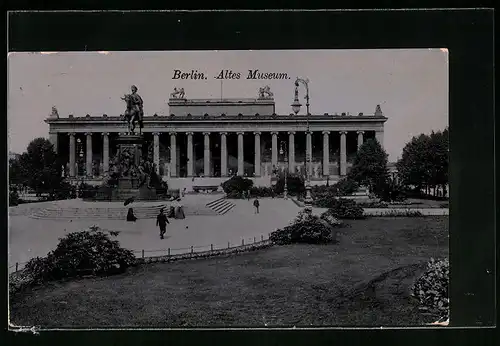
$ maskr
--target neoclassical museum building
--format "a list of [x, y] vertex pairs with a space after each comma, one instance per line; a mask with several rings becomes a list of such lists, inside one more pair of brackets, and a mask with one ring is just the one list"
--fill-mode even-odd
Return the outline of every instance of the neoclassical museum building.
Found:
[[[270, 185], [275, 170], [304, 174], [307, 166], [312, 183], [328, 180], [334, 181], [348, 172], [357, 149], [366, 139], [375, 138], [383, 145], [384, 125], [387, 119], [378, 105], [373, 114], [328, 113], [307, 115], [305, 111], [288, 114], [276, 114], [274, 97], [260, 93], [259, 98], [217, 99], [185, 99], [183, 91], [180, 97], [173, 94], [169, 100], [169, 114], [144, 114], [142, 133], [146, 149], [151, 153], [159, 175], [173, 185], [182, 186], [201, 177], [219, 183], [232, 175], [242, 175], [254, 179], [256, 185]], [[98, 184], [106, 174], [117, 149], [115, 142], [120, 133], [127, 133], [128, 127], [121, 116], [95, 115], [60, 117], [55, 107], [46, 122], [49, 126], [49, 137], [60, 157], [66, 162], [64, 173], [70, 182], [83, 181]], [[306, 164], [306, 157], [311, 157], [310, 164]]]

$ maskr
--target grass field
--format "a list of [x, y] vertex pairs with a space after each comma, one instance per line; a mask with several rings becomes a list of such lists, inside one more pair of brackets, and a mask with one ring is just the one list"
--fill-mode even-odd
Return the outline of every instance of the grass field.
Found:
[[426, 217], [422, 218], [371, 218], [364, 220], [350, 221], [351, 227], [340, 230], [339, 244], [325, 245], [297, 245], [277, 247], [232, 257], [149, 265], [133, 268], [126, 274], [103, 278], [91, 278], [52, 284], [26, 292], [21, 296], [11, 297], [11, 323], [18, 325], [37, 325], [45, 328], [130, 326], [135, 327], [246, 326], [272, 326], [377, 325], [416, 325], [435, 321], [435, 316], [422, 316], [409, 296], [409, 288], [416, 277], [421, 274], [429, 257], [448, 257], [448, 217]]

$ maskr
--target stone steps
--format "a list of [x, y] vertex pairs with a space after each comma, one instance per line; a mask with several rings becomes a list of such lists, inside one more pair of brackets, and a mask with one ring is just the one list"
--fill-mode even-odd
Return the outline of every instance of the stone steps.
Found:
[[235, 207], [235, 204], [231, 202], [224, 198], [220, 198], [220, 199], [215, 200], [206, 204], [206, 206], [216, 212], [217, 214], [222, 215], [228, 212]]
[[[123, 207], [105, 208], [79, 208], [75, 207], [57, 208], [52, 207], [40, 209], [33, 212], [30, 217], [35, 219], [60, 220], [90, 219], [93, 220], [125, 220], [128, 211], [128, 207], [124, 206]], [[170, 209], [170, 204], [159, 204], [152, 206], [141, 206], [135, 207], [131, 205], [134, 211], [134, 215], [139, 219], [155, 219], [161, 208], [165, 208], [166, 212], [169, 207]], [[216, 215], [219, 213], [208, 207], [203, 207], [199, 208], [192, 206], [185, 206], [183, 207], [185, 215]]]

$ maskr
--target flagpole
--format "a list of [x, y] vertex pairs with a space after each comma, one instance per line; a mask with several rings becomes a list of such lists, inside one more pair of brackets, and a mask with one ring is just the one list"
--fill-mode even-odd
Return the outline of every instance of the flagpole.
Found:
[[221, 79], [221, 101], [223, 98], [223, 79]]

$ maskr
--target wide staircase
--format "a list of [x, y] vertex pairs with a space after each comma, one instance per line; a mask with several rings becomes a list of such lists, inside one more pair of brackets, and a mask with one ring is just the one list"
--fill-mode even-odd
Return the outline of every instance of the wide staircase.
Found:
[[212, 201], [206, 204], [206, 206], [215, 212], [220, 215], [222, 215], [228, 212], [235, 207], [235, 204], [231, 202], [224, 198], [221, 198], [214, 201]]
[[[97, 220], [125, 220], [129, 207], [133, 207], [134, 215], [139, 219], [154, 219], [163, 207], [167, 211], [171, 204], [168, 201], [163, 203], [157, 203], [149, 205], [133, 206], [135, 205], [116, 207], [78, 207], [66, 206], [62, 207], [52, 206], [34, 210], [30, 217], [35, 219], [46, 220], [80, 220], [84, 219]], [[220, 215], [231, 209], [234, 205], [228, 206], [227, 203], [221, 203], [218, 199], [207, 205], [183, 205], [184, 212], [185, 216], [196, 215], [213, 216]], [[104, 202], [95, 202], [98, 203], [106, 203]]]

